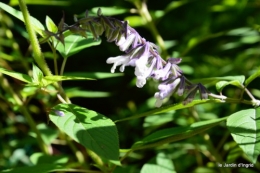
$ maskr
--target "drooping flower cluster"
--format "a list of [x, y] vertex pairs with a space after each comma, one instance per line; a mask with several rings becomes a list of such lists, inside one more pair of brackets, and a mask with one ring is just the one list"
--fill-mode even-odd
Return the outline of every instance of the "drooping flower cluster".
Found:
[[140, 36], [137, 31], [129, 26], [126, 22], [115, 19], [115, 18], [103, 16], [100, 9], [99, 9], [96, 17], [90, 16], [86, 13], [85, 17], [76, 21], [74, 25], [69, 26], [64, 23], [64, 19], [60, 21], [58, 32], [54, 33], [48, 35], [54, 36], [63, 43], [63, 32], [67, 30], [81, 35], [87, 37], [85, 33], [87, 31], [93, 33], [94, 39], [98, 39], [104, 32], [108, 42], [114, 42], [124, 54], [119, 56], [108, 58], [106, 62], [113, 65], [110, 72], [114, 73], [117, 66], [120, 66], [119, 70], [123, 72], [126, 66], [132, 66], [136, 69], [134, 73], [137, 77], [136, 86], [141, 88], [145, 85], [148, 78], [152, 78], [159, 81], [158, 90], [154, 95], [157, 100], [155, 104], [156, 108], [162, 105], [164, 99], [170, 97], [174, 92], [181, 96], [187, 91], [187, 96], [183, 103], [186, 104], [192, 101], [199, 90], [201, 99], [206, 99], [208, 96], [208, 92], [202, 84], [193, 84], [186, 79], [178, 65], [182, 60], [179, 58], [170, 58], [166, 61], [161, 58], [158, 48], [155, 44], [148, 41]]

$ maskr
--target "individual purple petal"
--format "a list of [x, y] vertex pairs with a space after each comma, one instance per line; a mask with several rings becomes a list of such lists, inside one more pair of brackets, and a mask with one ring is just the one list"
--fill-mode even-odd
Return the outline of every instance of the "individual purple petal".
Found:
[[63, 111], [58, 110], [54, 110], [55, 114], [62, 117], [66, 115], [65, 114]]

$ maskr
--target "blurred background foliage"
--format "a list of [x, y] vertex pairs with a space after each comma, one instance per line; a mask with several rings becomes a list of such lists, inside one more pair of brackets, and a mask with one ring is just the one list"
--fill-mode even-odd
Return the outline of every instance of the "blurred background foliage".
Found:
[[[243, 75], [247, 77], [259, 68], [260, 63], [259, 59], [260, 51], [259, 46], [260, 0], [167, 0], [159, 1], [148, 0], [147, 4], [149, 11], [156, 26], [165, 43], [169, 55], [173, 57], [182, 57], [182, 62], [180, 66], [189, 80], [221, 76]], [[162, 146], [158, 148], [139, 151], [132, 154], [122, 163], [128, 166], [122, 168], [118, 168], [117, 172], [136, 172], [141, 169], [144, 164], [162, 155], [170, 159], [175, 168], [176, 172], [218, 172], [214, 158], [210, 152], [217, 152], [224, 162], [249, 163], [243, 153], [232, 139], [224, 124], [209, 130], [206, 134], [198, 135], [189, 139]], [[157, 89], [157, 83], [151, 80], [145, 87], [140, 89], [135, 86], [134, 68], [128, 67], [122, 76], [102, 79], [95, 81], [82, 81], [64, 82], [63, 86], [67, 91], [73, 103], [96, 111], [116, 120], [127, 117], [153, 109], [155, 100], [153, 96]], [[130, 26], [134, 27], [143, 38], [155, 43], [154, 36], [144, 19], [140, 16], [131, 1], [113, 0], [108, 1], [40, 0], [26, 0], [31, 15], [43, 23], [47, 15], [58, 25], [64, 11], [66, 24], [73, 24], [73, 15], [83, 15], [86, 9], [96, 14], [97, 7], [101, 7], [103, 14], [109, 16], [128, 21]], [[155, 130], [167, 127], [186, 126], [198, 120], [212, 119], [227, 116], [237, 111], [251, 106], [232, 104], [207, 104], [145, 118], [117, 123], [121, 148], [129, 148], [136, 141]], [[0, 87], [0, 169], [26, 165], [33, 165], [31, 156], [39, 151], [34, 136], [22, 115], [16, 113], [16, 109], [11, 97]], [[27, 33], [22, 22], [0, 10], [0, 66], [8, 69], [26, 73], [30, 72], [32, 59], [29, 54], [30, 50]], [[52, 124], [48, 124], [48, 112], [55, 102], [49, 94], [42, 92], [24, 91], [23, 85], [18, 81], [0, 74], [1, 78], [0, 84], [7, 79], [15, 91], [27, 94], [31, 92], [37, 95], [27, 102], [29, 110], [46, 138], [47, 142], [51, 143], [54, 153], [69, 156], [69, 163], [73, 163], [74, 159], [73, 153], [57, 139], [58, 131], [53, 128]], [[68, 59], [65, 74], [76, 72], [85, 76], [88, 72], [110, 72], [111, 65], [106, 64], [106, 58], [122, 54], [115, 45], [107, 42], [104, 38], [101, 45], [86, 49]], [[41, 46], [51, 69], [53, 69], [53, 58], [50, 48], [46, 43]], [[231, 86], [224, 89], [223, 94], [232, 97], [239, 98], [240, 90]], [[260, 99], [259, 79], [257, 79], [248, 86], [256, 97]], [[12, 0], [4, 2], [19, 10], [18, 0]], [[181, 102], [182, 98], [174, 95], [166, 104]], [[209, 91], [216, 93], [215, 85], [207, 84]], [[259, 172], [259, 162], [254, 168], [246, 169], [255, 172]], [[85, 94], [72, 92], [77, 89], [81, 89]], [[241, 172], [246, 170], [238, 168], [232, 171]], [[62, 63], [61, 55], [57, 62]], [[206, 138], [212, 139], [210, 143]], [[143, 167], [143, 172], [148, 170]]]

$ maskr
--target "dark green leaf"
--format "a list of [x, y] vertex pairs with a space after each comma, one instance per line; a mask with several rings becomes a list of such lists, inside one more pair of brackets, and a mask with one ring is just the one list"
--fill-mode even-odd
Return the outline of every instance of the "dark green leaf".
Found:
[[[73, 139], [81, 144], [87, 148], [93, 151], [100, 156], [106, 159], [113, 161], [118, 161], [119, 157], [119, 145], [118, 138], [117, 129], [114, 123], [103, 115], [91, 110], [86, 109], [73, 104], [60, 104], [52, 108], [52, 109], [49, 115], [52, 122]], [[59, 113], [62, 112], [62, 114]]]
[[202, 132], [211, 128], [217, 125], [221, 122], [227, 119], [227, 116], [223, 118], [215, 119], [193, 123], [192, 125], [185, 127], [178, 127], [165, 129], [157, 131], [149, 135], [142, 140], [135, 143], [132, 148], [134, 149], [138, 149], [152, 147], [158, 146], [163, 144], [172, 142], [177, 141], [188, 138]]
[[192, 124], [192, 125], [185, 127], [177, 127], [160, 130], [153, 133], [149, 135], [142, 140], [135, 143], [132, 148], [134, 149], [138, 149], [152, 147], [159, 146], [163, 144], [172, 142], [177, 141], [188, 138], [211, 128], [217, 125], [221, 122], [227, 119], [227, 117], [223, 117], [225, 118], [222, 118], [211, 120], [197, 122]]
[[249, 109], [240, 111], [233, 114], [228, 117], [227, 122], [227, 126], [232, 135], [234, 139], [239, 145], [246, 154], [250, 160], [251, 162], [256, 163], [258, 155], [260, 154], [260, 141], [259, 143], [260, 137], [260, 132], [259, 134], [260, 128], [260, 108], [256, 108], [258, 109]]
[[124, 121], [128, 120], [135, 119], [143, 117], [150, 116], [157, 114], [168, 112], [174, 110], [184, 109], [190, 107], [192, 107], [196, 105], [208, 103], [221, 103], [222, 101], [218, 99], [210, 100], [206, 100], [206, 99], [204, 100], [194, 100], [191, 102], [185, 105], [183, 103], [179, 103], [166, 106], [161, 107], [141, 114], [136, 115], [122, 119], [115, 121], [118, 122]]

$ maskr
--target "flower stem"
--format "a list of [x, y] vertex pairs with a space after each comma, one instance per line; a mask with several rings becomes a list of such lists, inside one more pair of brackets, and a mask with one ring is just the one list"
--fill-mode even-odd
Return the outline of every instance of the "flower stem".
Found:
[[25, 0], [19, 0], [19, 5], [23, 15], [25, 24], [26, 26], [27, 31], [29, 35], [29, 39], [30, 39], [34, 56], [34, 58], [36, 62], [45, 75], [52, 75], [52, 74], [46, 63], [42, 53], [41, 50], [38, 39], [37, 38], [36, 34], [33, 28], [33, 26], [30, 20], [30, 15], [28, 11], [27, 7], [24, 1]]
[[0, 73], [0, 81], [1, 85], [5, 92], [9, 94], [13, 97], [15, 104], [19, 107], [19, 111], [24, 115], [31, 129], [35, 132], [37, 141], [38, 141], [39, 146], [41, 149], [45, 154], [49, 154], [48, 146], [46, 145], [45, 144], [39, 131], [36, 126], [36, 124], [33, 119], [31, 115], [28, 111], [24, 104], [17, 94], [15, 93], [10, 85], [6, 79]]
[[168, 56], [167, 50], [166, 50], [164, 41], [160, 34], [159, 33], [155, 25], [149, 12], [147, 8], [146, 2], [140, 2], [142, 3], [136, 2], [134, 3], [136, 7], [137, 8], [139, 13], [143, 19], [145, 19], [146, 22], [148, 27], [150, 30], [154, 38], [159, 46], [161, 50], [161, 54], [164, 59], [166, 59]]

